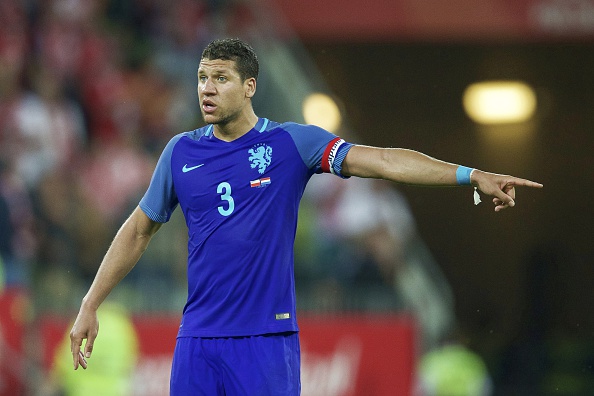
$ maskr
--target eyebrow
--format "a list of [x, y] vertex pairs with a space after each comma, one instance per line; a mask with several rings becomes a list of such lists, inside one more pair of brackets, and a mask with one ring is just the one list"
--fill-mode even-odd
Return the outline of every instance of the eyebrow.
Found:
[[[233, 71], [231, 69], [215, 69], [210, 73], [213, 74], [217, 75], [226, 74], [224, 75], [231, 74]], [[206, 72], [200, 67], [197, 72], [197, 74], [206, 74]]]

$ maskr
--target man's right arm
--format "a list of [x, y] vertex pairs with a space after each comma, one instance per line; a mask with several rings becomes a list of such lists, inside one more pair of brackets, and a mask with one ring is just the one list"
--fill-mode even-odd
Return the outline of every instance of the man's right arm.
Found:
[[[146, 249], [152, 237], [158, 230], [162, 224], [151, 220], [138, 206], [117, 233], [102, 262], [91, 286], [83, 300], [77, 317], [70, 333], [71, 345], [71, 351], [73, 356], [74, 370], [78, 368], [79, 364], [86, 368], [86, 358], [90, 357], [93, 348], [93, 344], [98, 332], [99, 325], [97, 317], [97, 309], [116, 285], [130, 272]], [[83, 353], [81, 353], [82, 340], [87, 339]]]

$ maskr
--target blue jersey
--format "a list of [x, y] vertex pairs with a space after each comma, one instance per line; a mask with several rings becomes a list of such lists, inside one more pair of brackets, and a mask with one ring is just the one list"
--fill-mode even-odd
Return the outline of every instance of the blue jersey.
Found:
[[177, 135], [168, 143], [160, 158], [148, 189], [140, 204], [141, 209], [154, 221], [167, 222], [178, 203], [184, 214], [189, 233], [188, 250], [188, 296], [179, 330], [178, 337], [215, 337], [244, 336], [291, 331], [297, 331], [295, 291], [293, 269], [295, 236], [299, 203], [307, 183], [314, 173], [328, 172], [341, 176], [341, 163], [352, 145], [319, 127], [290, 123], [281, 124], [260, 118], [252, 130], [230, 143], [214, 137], [212, 125]]

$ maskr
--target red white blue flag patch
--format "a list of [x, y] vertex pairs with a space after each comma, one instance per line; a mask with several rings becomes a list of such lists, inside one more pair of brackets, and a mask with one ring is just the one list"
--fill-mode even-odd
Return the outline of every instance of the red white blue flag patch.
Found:
[[264, 177], [266, 178], [262, 178], [255, 180], [250, 181], [250, 186], [259, 188], [260, 187], [264, 187], [269, 184], [271, 183], [271, 181], [270, 177]]

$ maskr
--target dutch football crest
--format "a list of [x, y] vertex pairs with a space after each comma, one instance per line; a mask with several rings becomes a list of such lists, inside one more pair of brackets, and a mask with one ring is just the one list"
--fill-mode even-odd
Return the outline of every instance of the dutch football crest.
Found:
[[255, 144], [251, 149], [247, 150], [250, 155], [248, 159], [250, 162], [252, 169], [257, 168], [259, 173], [263, 174], [268, 166], [270, 165], [272, 156], [272, 147], [269, 146], [263, 143]]

